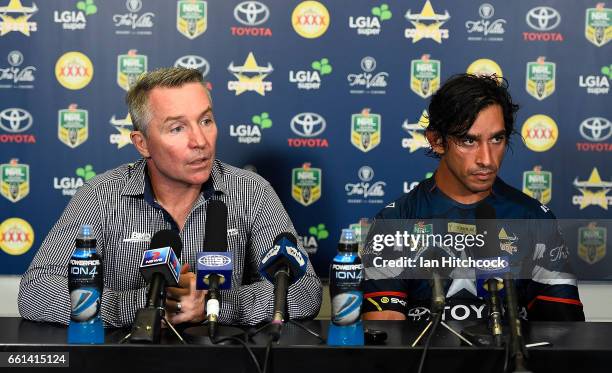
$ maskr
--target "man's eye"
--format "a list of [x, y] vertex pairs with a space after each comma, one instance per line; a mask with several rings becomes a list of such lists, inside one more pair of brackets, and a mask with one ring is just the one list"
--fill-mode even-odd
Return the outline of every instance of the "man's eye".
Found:
[[473, 146], [475, 144], [475, 140], [473, 139], [466, 139], [468, 138], [461, 140], [462, 145], [467, 146]]
[[202, 120], [201, 118], [200, 124], [204, 126], [210, 126], [210, 125], [215, 122], [210, 118], [203, 118]]
[[495, 136], [495, 137], [491, 139], [491, 143], [495, 144], [499, 144], [503, 142], [504, 140], [504, 136]]
[[170, 130], [171, 133], [178, 133], [183, 131], [184, 127], [185, 126], [179, 125], [175, 125], [177, 126], [173, 126]]

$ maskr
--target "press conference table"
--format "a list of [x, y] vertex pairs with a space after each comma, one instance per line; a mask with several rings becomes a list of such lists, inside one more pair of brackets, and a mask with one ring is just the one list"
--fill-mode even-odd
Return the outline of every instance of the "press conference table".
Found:
[[[182, 344], [165, 330], [161, 345], [118, 344], [127, 331], [120, 329], [107, 329], [105, 345], [66, 345], [66, 327], [26, 321], [19, 318], [0, 318], [0, 352], [69, 352], [69, 368], [57, 368], [57, 371], [96, 371], [117, 372], [131, 370], [141, 372], [155, 371], [176, 372], [198, 371], [213, 372], [252, 372], [256, 371], [244, 348], [240, 345]], [[292, 325], [285, 325], [280, 341], [272, 347], [270, 372], [377, 372], [416, 372], [422, 349], [409, 347], [422, 328], [422, 324], [392, 321], [365, 322], [366, 327], [385, 331], [389, 334], [385, 345], [354, 347], [331, 347], [320, 344], [317, 338]], [[534, 372], [612, 372], [612, 323], [534, 322], [525, 327], [526, 343], [549, 341], [553, 346], [530, 348], [529, 368]], [[505, 349], [462, 346], [459, 340], [444, 328], [439, 327], [427, 356], [426, 372], [502, 372]], [[260, 334], [250, 343], [260, 362], [264, 359], [266, 339]], [[327, 334], [327, 321], [314, 320], [301, 322], [323, 336]], [[459, 331], [470, 323], [448, 322]], [[31, 370], [20, 367], [19, 372]], [[33, 368], [39, 372], [44, 370]]]

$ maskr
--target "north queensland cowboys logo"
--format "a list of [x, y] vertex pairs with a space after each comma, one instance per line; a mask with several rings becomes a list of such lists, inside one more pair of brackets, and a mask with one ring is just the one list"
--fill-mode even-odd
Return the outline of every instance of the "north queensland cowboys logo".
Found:
[[583, 260], [589, 264], [592, 265], [598, 262], [604, 258], [606, 254], [607, 231], [606, 227], [599, 227], [593, 222], [584, 227], [579, 227], [578, 232], [578, 256]]
[[576, 177], [573, 184], [583, 195], [574, 195], [572, 198], [572, 204], [579, 206], [580, 210], [592, 205], [601, 207], [605, 210], [608, 210], [608, 206], [612, 205], [612, 196], [607, 196], [607, 194], [612, 188], [612, 181], [603, 181], [597, 168], [594, 167], [587, 181], [581, 181]]
[[119, 55], [117, 59], [117, 84], [123, 89], [127, 91], [135, 84], [140, 75], [148, 71], [147, 66], [147, 55], [138, 55], [136, 50], [129, 50], [127, 54]]
[[236, 77], [237, 81], [228, 81], [228, 90], [236, 92], [236, 96], [245, 92], [252, 91], [256, 92], [262, 96], [264, 96], [266, 91], [272, 91], [272, 82], [264, 81], [264, 80], [273, 70], [272, 64], [268, 62], [267, 66], [259, 66], [253, 53], [250, 51], [242, 66], [235, 66], [233, 60], [227, 70]]
[[111, 144], [116, 144], [118, 149], [120, 149], [127, 145], [131, 143], [130, 133], [132, 132], [133, 128], [133, 124], [130, 116], [128, 112], [125, 118], [117, 118], [114, 114], [110, 120], [110, 124], [118, 131], [118, 133], [114, 133], [109, 136], [109, 140]]
[[292, 170], [292, 197], [299, 203], [305, 206], [308, 206], [317, 201], [321, 197], [322, 189], [322, 169], [310, 167], [310, 163], [304, 163], [301, 168], [296, 168]]
[[545, 61], [545, 57], [540, 57], [534, 62], [527, 62], [526, 81], [526, 89], [529, 94], [538, 100], [542, 100], [550, 96], [555, 90], [555, 85], [556, 67], [555, 63]]
[[535, 166], [532, 171], [525, 171], [523, 174], [523, 183], [522, 192], [537, 200], [542, 204], [546, 204], [550, 202], [552, 193], [552, 173], [549, 171], [543, 171], [541, 166]]
[[66, 109], [62, 109], [58, 111], [58, 137], [60, 141], [71, 148], [75, 148], [85, 142], [88, 138], [88, 111], [83, 109], [78, 109], [76, 104], [72, 104]]
[[411, 61], [411, 82], [410, 86], [412, 91], [423, 98], [429, 97], [440, 87], [440, 82], [441, 64], [439, 60], [431, 60], [429, 55], [425, 54], [420, 59]]
[[10, 201], [14, 203], [22, 199], [28, 195], [30, 190], [29, 183], [30, 176], [29, 171], [29, 165], [18, 163], [18, 159], [11, 159], [9, 163], [0, 165], [0, 194]]
[[605, 8], [605, 3], [598, 3], [596, 8], [589, 8], [586, 10], [585, 33], [586, 39], [595, 45], [600, 47], [608, 43], [612, 38], [612, 8]]
[[415, 28], [409, 28], [405, 29], [405, 38], [413, 39], [413, 44], [423, 39], [428, 38], [432, 39], [438, 43], [442, 43], [442, 39], [447, 39], [449, 36], [449, 30], [439, 28], [451, 18], [447, 10], [444, 14], [436, 14], [429, 0], [427, 0], [423, 7], [421, 13], [413, 13], [410, 9], [406, 12], [405, 17]]
[[39, 10], [34, 2], [31, 7], [23, 6], [20, 0], [11, 0], [7, 6], [0, 6], [0, 36], [3, 36], [8, 33], [13, 31], [20, 32], [26, 36], [30, 36], [30, 32], [34, 32], [37, 31], [37, 23], [28, 20]]
[[361, 111], [363, 112], [351, 115], [351, 143], [360, 150], [364, 152], [368, 152], [380, 144], [381, 138], [381, 115], [379, 114], [370, 113], [370, 109], [366, 108]]
[[190, 39], [194, 39], [204, 33], [207, 28], [207, 2], [198, 0], [181, 0], [177, 2], [177, 16], [176, 25], [177, 29], [181, 34]]
[[408, 119], [405, 120], [402, 125], [402, 129], [408, 133], [412, 137], [408, 138], [402, 138], [402, 148], [409, 149], [410, 153], [412, 153], [422, 148], [429, 148], [429, 143], [425, 136], [424, 132], [427, 127], [429, 123], [428, 114], [424, 109], [417, 123], [409, 123]]

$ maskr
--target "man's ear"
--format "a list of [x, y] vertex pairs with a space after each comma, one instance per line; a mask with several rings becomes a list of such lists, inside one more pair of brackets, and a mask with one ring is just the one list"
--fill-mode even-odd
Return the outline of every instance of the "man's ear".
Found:
[[150, 158], [150, 154], [148, 148], [147, 140], [143, 133], [140, 131], [132, 131], [130, 134], [130, 138], [136, 149], [141, 155], [142, 157], [146, 158]]
[[444, 144], [442, 137], [437, 132], [433, 131], [426, 131], [425, 135], [432, 148], [435, 153], [441, 156], [445, 153]]

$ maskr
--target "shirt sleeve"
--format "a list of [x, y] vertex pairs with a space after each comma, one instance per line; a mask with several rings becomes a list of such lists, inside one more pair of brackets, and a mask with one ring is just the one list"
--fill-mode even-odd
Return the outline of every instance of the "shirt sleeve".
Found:
[[[105, 242], [103, 209], [94, 189], [90, 184], [86, 183], [79, 189], [66, 208], [41, 245], [28, 269], [21, 279], [18, 297], [18, 306], [21, 316], [29, 320], [61, 323], [68, 324], [70, 319], [70, 299], [68, 287], [68, 264], [75, 247], [75, 239], [82, 224], [90, 224], [97, 239], [97, 250], [102, 259], [103, 267], [105, 261], [104, 254]], [[131, 325], [137, 309], [141, 308], [145, 305], [146, 287], [133, 290], [121, 291], [110, 289], [105, 286], [102, 293], [101, 310], [102, 319], [108, 325], [119, 327]], [[111, 274], [104, 273], [105, 279]]]
[[[251, 283], [227, 290], [221, 291], [222, 303], [220, 314], [220, 322], [227, 324], [236, 323], [252, 325], [271, 319], [273, 311], [273, 285], [262, 277], [259, 273], [259, 264], [263, 255], [271, 246], [275, 238], [279, 233], [286, 232], [297, 235], [292, 223], [280, 200], [270, 185], [266, 183], [258, 203], [253, 206], [252, 210], [254, 214], [252, 218], [250, 237], [246, 252], [246, 264], [251, 275], [250, 279], [243, 278], [243, 282], [247, 281]], [[321, 283], [314, 270], [312, 264], [308, 261], [306, 272], [303, 277], [289, 287], [287, 304], [288, 314], [291, 319], [302, 319], [315, 317], [319, 311], [322, 298], [322, 290]], [[298, 239], [298, 248], [304, 256], [308, 256]]]
[[532, 280], [527, 287], [527, 307], [529, 320], [558, 321], [585, 321], [582, 303], [579, 297], [576, 278], [571, 268], [569, 260], [570, 252], [563, 238], [562, 233], [554, 216], [551, 212], [547, 210], [540, 219], [535, 220], [535, 228], [532, 233], [534, 249], [533, 253]]

